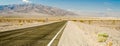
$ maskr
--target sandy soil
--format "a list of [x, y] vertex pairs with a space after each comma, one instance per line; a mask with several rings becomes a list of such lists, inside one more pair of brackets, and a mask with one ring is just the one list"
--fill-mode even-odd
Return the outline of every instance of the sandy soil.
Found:
[[[63, 35], [62, 35], [60, 40], [58, 46], [108, 46], [109, 42], [112, 42], [113, 45], [111, 46], [120, 46], [120, 34], [119, 36], [120, 32], [114, 29], [112, 29], [104, 27], [95, 26], [91, 25], [78, 22], [73, 22], [69, 21], [63, 33]], [[97, 34], [100, 33], [107, 33], [109, 36], [106, 42], [98, 42], [97, 39]]]
[[[120, 32], [118, 30], [114, 29], [109, 29], [111, 28], [97, 26], [86, 24], [81, 23], [77, 22], [77, 25], [79, 25], [79, 28], [83, 30], [88, 34], [89, 34], [90, 37], [91, 35], [91, 39], [94, 39], [95, 43], [102, 46], [107, 46], [108, 43], [111, 42], [114, 44], [111, 46], [120, 46], [120, 34], [119, 36]], [[101, 43], [97, 42], [95, 41], [97, 41], [96, 38], [98, 33], [107, 33], [109, 36], [106, 42]], [[95, 44], [94, 46], [96, 46]]]

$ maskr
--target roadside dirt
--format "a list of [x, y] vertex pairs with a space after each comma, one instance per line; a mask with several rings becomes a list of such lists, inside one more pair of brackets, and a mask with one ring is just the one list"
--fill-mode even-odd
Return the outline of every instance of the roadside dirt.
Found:
[[[110, 46], [111, 43], [111, 46], [120, 46], [120, 34], [119, 36], [120, 32], [114, 29], [112, 29], [104, 27], [95, 26], [91, 25], [78, 22], [75, 22], [69, 21], [63, 33], [59, 42], [58, 46]], [[97, 38], [99, 33], [105, 33], [109, 35], [109, 36], [105, 42], [98, 42]]]

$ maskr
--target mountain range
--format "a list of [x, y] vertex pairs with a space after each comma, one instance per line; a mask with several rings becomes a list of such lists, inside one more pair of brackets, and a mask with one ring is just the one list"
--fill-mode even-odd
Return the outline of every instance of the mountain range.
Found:
[[14, 4], [10, 5], [0, 5], [0, 15], [3, 16], [1, 15], [6, 16], [10, 16], [12, 15], [15, 16], [13, 15], [18, 16], [74, 16], [78, 15], [74, 13], [73, 12], [64, 10], [59, 8], [48, 6], [43, 5], [39, 4]]

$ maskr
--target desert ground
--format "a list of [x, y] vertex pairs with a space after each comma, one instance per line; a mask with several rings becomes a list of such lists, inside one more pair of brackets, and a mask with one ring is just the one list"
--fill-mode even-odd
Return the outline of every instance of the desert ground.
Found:
[[42, 19], [30, 18], [24, 19], [26, 18], [21, 19], [23, 18], [1, 18], [0, 21], [0, 46], [120, 46], [120, 19], [118, 18], [106, 18], [102, 17], [97, 18], [93, 17], [89, 18], [84, 17], [80, 18], [76, 17], [48, 17], [50, 18], [45, 17], [45, 18], [43, 17]]
[[[78, 22], [75, 22], [69, 21], [63, 33], [63, 35], [62, 35], [59, 43], [58, 46], [111, 46], [110, 44], [114, 44], [112, 46], [120, 46], [119, 42], [120, 44], [120, 38], [119, 40], [120, 36], [119, 38], [120, 34], [119, 36], [120, 32], [117, 30], [104, 27], [96, 26], [91, 25]], [[98, 36], [96, 36], [100, 33], [107, 33], [109, 36], [105, 42], [98, 42], [98, 38], [97, 40]]]

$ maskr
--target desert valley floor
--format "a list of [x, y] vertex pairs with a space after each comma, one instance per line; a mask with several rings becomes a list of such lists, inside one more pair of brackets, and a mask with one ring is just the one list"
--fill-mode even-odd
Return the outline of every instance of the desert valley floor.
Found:
[[107, 21], [109, 22], [101, 20], [103, 21], [102, 22], [100, 21], [95, 21], [91, 23], [88, 23], [91, 21], [86, 22], [80, 21], [82, 22], [76, 21], [62, 21], [46, 22], [41, 22], [25, 23], [21, 24], [20, 22], [20, 24], [11, 22], [1, 22], [0, 25], [0, 46], [120, 46], [120, 25], [119, 20], [116, 20], [116, 22], [108, 20], [110, 21]]

